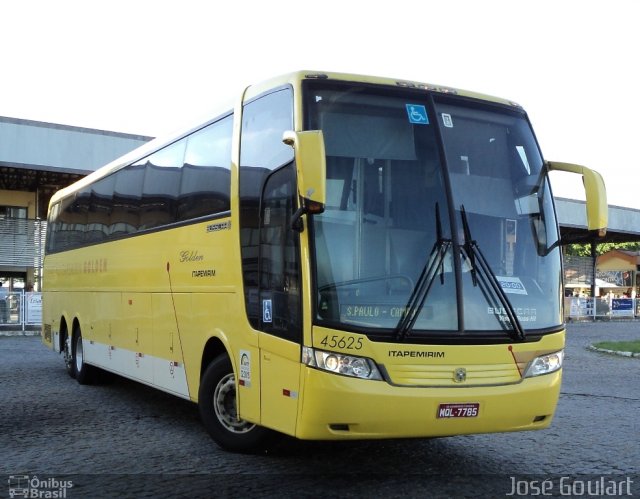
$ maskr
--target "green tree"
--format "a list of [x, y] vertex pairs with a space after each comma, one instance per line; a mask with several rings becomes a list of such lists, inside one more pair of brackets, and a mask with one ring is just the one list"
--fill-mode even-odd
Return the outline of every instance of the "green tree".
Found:
[[[633, 251], [640, 251], [640, 242], [626, 242], [624, 243], [602, 243], [596, 245], [596, 254], [599, 255], [615, 249]], [[565, 246], [564, 247], [564, 254], [572, 256], [591, 256], [591, 244], [570, 244]]]

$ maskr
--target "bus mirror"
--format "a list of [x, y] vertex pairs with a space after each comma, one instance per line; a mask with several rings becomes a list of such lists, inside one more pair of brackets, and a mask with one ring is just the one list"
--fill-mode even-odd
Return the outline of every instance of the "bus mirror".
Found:
[[323, 134], [321, 130], [300, 132], [286, 131], [283, 136], [283, 142], [294, 148], [297, 172], [298, 193], [301, 199], [301, 209], [303, 213], [323, 213], [326, 199], [326, 164]]
[[547, 162], [546, 164], [549, 171], [561, 171], [583, 175], [583, 180], [586, 196], [587, 224], [589, 231], [596, 231], [599, 237], [604, 237], [606, 233], [608, 220], [608, 209], [606, 191], [603, 179], [599, 173], [586, 167], [574, 164], [559, 162]]

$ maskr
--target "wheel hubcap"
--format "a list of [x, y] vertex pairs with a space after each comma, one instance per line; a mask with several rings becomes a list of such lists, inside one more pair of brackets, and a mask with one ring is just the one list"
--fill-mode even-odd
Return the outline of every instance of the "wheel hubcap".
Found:
[[216, 416], [222, 425], [229, 431], [236, 433], [246, 433], [253, 429], [255, 425], [238, 418], [237, 415], [235, 376], [230, 372], [222, 378], [217, 385], [214, 392], [213, 403]]
[[76, 361], [76, 369], [78, 372], [81, 371], [83, 364], [83, 352], [82, 339], [81, 337], [77, 339], [76, 346], [76, 351], [75, 355]]
[[67, 369], [71, 370], [72, 366], [71, 341], [70, 337], [67, 336], [65, 339], [64, 344], [63, 354], [65, 363]]

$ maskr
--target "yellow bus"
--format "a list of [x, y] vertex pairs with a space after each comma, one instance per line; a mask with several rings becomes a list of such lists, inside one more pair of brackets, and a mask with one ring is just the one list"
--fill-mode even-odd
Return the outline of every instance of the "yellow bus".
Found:
[[560, 390], [564, 341], [560, 238], [548, 174], [553, 169], [579, 173], [585, 181], [589, 230], [602, 233], [606, 226], [606, 196], [601, 176], [582, 166], [544, 161], [524, 109], [511, 101], [423, 83], [357, 75], [301, 71], [245, 88], [237, 102], [222, 109], [210, 121], [165, 140], [155, 140], [55, 194], [50, 203], [44, 275], [43, 342], [62, 355], [70, 375], [84, 385], [103, 369], [196, 402], [205, 427], [220, 447], [238, 452], [262, 448], [280, 433], [303, 439], [364, 439], [420, 437], [542, 429], [551, 423]]

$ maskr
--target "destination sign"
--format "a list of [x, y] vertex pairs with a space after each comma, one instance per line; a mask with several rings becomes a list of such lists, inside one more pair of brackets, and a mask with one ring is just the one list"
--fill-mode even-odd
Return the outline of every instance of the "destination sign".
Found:
[[406, 306], [378, 305], [342, 305], [340, 308], [340, 314], [342, 319], [356, 319], [379, 318], [385, 319], [390, 318], [401, 319], [406, 311]]

